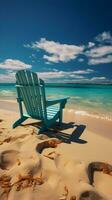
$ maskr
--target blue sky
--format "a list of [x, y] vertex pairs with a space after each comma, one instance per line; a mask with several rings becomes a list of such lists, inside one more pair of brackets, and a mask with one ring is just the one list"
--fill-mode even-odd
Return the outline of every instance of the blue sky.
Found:
[[58, 0], [2, 0], [0, 3], [0, 82], [15, 82], [15, 74], [17, 70], [24, 69], [30, 69], [38, 73], [39, 77], [43, 78], [47, 82], [77, 82], [108, 83], [112, 83], [112, 10], [111, 12], [112, 5], [112, 1], [110, 0]]

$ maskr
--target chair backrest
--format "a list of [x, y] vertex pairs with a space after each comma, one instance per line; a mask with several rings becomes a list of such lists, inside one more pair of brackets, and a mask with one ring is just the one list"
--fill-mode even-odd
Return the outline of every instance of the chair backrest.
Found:
[[16, 73], [16, 82], [18, 97], [22, 98], [23, 101], [27, 112], [31, 117], [36, 118], [41, 120], [46, 118], [46, 108], [45, 101], [46, 103], [45, 90], [44, 81], [38, 78], [37, 74], [28, 70], [21, 70]]

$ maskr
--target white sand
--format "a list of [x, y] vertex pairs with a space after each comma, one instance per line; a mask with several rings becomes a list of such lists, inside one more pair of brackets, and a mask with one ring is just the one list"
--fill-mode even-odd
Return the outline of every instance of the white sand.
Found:
[[[62, 130], [57, 127], [53, 128], [47, 132], [48, 136], [44, 134], [38, 136], [35, 128], [31, 124], [35, 120], [28, 120], [24, 123], [27, 126], [20, 126], [15, 129], [11, 127], [13, 123], [19, 116], [15, 109], [4, 110], [4, 106], [0, 111], [0, 120], [1, 118], [0, 127], [0, 200], [21, 200], [43, 200], [96, 200], [112, 200], [112, 171], [111, 167], [112, 163], [112, 155], [111, 157], [112, 149], [112, 125], [109, 121], [97, 119], [88, 116], [76, 115], [71, 112], [65, 111], [64, 116], [64, 125], [62, 126]], [[92, 166], [94, 170], [92, 183], [90, 183], [90, 172], [88, 175], [88, 167], [91, 162], [95, 162]], [[96, 168], [102, 170], [100, 171], [95, 170], [96, 162], [100, 162]], [[54, 138], [50, 138], [49, 135], [54, 133]], [[62, 141], [61, 143], [55, 136], [58, 136]], [[70, 125], [71, 121], [75, 124]], [[66, 140], [62, 139], [66, 136]]]

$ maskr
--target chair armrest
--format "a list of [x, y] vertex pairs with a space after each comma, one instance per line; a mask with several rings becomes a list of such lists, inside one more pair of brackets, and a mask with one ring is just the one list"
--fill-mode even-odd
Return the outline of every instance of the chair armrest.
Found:
[[64, 104], [68, 101], [66, 100], [70, 98], [68, 97], [63, 97], [65, 98], [54, 99], [50, 99], [46, 101], [46, 106], [50, 106], [56, 104], [60, 103], [58, 104]]
[[16, 98], [18, 103], [23, 101], [24, 100], [20, 97], [18, 97]]
[[19, 85], [15, 85], [15, 87], [19, 88], [23, 88], [25, 86]]

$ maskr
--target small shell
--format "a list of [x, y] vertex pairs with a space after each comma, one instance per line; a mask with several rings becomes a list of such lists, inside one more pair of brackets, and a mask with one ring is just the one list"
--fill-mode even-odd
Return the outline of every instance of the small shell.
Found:
[[59, 200], [67, 200], [67, 197], [63, 195], [63, 196], [60, 197]]

